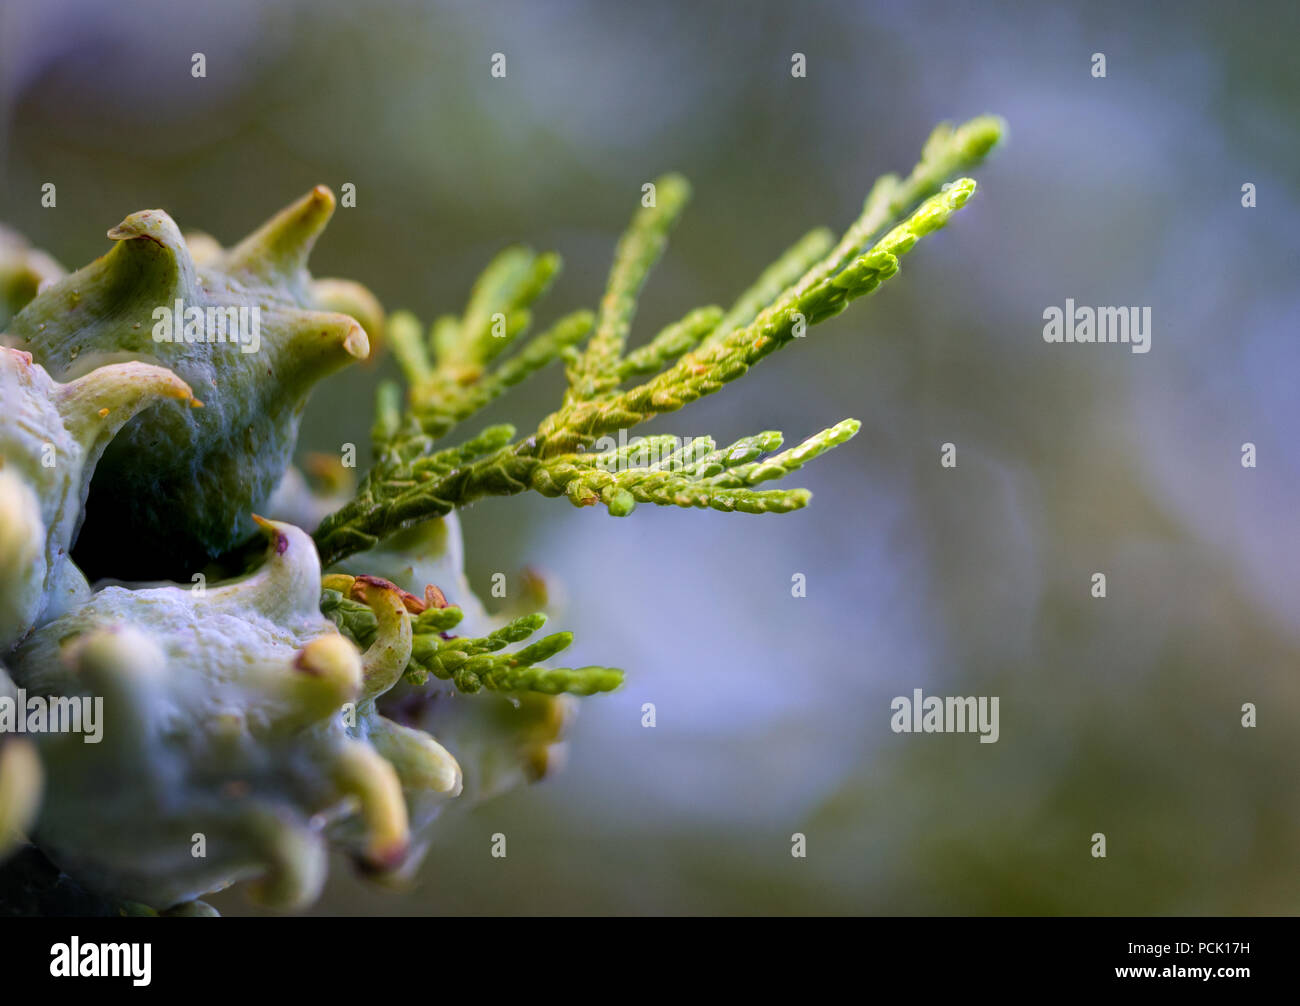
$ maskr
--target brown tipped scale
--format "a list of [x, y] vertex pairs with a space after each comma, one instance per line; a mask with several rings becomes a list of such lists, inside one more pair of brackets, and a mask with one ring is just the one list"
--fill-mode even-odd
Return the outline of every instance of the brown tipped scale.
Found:
[[269, 619], [279, 619], [296, 612], [313, 609], [319, 600], [320, 586], [320, 568], [313, 541], [305, 532], [294, 526], [252, 515], [252, 519], [268, 539], [268, 549], [263, 564], [249, 574], [208, 589], [198, 602], [207, 611], [225, 614], [245, 612], [252, 608]]
[[352, 592], [371, 608], [377, 619], [377, 632], [375, 640], [363, 655], [364, 677], [364, 698], [371, 699], [389, 690], [405, 671], [411, 656], [413, 637], [411, 619], [404, 602], [404, 592], [388, 581], [375, 577], [364, 576], [356, 578]]
[[142, 363], [128, 362], [98, 368], [75, 380], [56, 388], [55, 401], [69, 432], [85, 445], [110, 438], [144, 408], [164, 399], [173, 399], [194, 408], [202, 407], [187, 383], [165, 368]]

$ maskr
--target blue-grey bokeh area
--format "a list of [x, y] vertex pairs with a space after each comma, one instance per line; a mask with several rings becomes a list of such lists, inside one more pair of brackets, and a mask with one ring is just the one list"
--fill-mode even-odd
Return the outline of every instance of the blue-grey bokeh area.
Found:
[[[981, 190], [951, 226], [916, 249], [898, 278], [715, 396], [655, 422], [653, 431], [730, 439], [774, 427], [793, 440], [854, 415], [860, 436], [790, 479], [816, 493], [808, 510], [776, 518], [640, 508], [627, 520], [537, 497], [484, 501], [463, 514], [472, 582], [485, 591], [493, 572], [541, 566], [568, 598], [552, 622], [577, 633], [572, 660], [627, 668], [622, 691], [584, 701], [563, 774], [465, 814], [448, 816], [416, 886], [401, 895], [369, 888], [338, 864], [320, 913], [1292, 913], [1300, 909], [1300, 533], [1298, 210], [1300, 9], [1293, 3], [479, 3], [5, 2], [0, 14], [0, 216], [70, 265], [104, 252], [104, 232], [132, 210], [155, 206], [228, 242], [316, 183], [357, 185], [357, 208], [339, 211], [312, 259], [318, 274], [350, 276], [425, 318], [459, 308], [479, 267], [513, 240], [562, 252], [567, 266], [542, 316], [596, 303], [616, 238], [649, 178], [673, 168], [693, 179], [695, 197], [641, 303], [637, 339], [699, 304], [726, 302], [781, 250], [815, 224], [846, 225], [877, 174], [909, 169], [933, 123], [995, 111], [1011, 124], [1008, 144], [978, 174]], [[1000, 697], [1000, 736], [893, 734], [889, 701], [912, 692]], [[1151, 308], [1151, 349], [1045, 343], [1043, 311], [1066, 302]], [[374, 385], [392, 362], [345, 374], [319, 390], [306, 413], [303, 452], [365, 439]], [[558, 369], [495, 404], [481, 421], [534, 422], [559, 399]], [[58, 209], [40, 207], [43, 182], [58, 183]], [[251, 910], [235, 892], [215, 900], [226, 913]], [[488, 854], [495, 832], [509, 835], [507, 859]], [[194, 51], [207, 55], [207, 78], [189, 77]], [[956, 446], [957, 468], [940, 466], [941, 444]], [[505, 79], [489, 74], [494, 52], [507, 56]], [[1092, 597], [1093, 573], [1107, 574], [1107, 597]], [[1242, 704], [1255, 703], [1258, 726], [1242, 727]], [[793, 53], [806, 55], [807, 77], [791, 77]], [[792, 834], [806, 835], [806, 858], [791, 856]], [[655, 704], [657, 726], [642, 727], [642, 704]], [[1257, 468], [1242, 467], [1245, 442], [1256, 445]]]

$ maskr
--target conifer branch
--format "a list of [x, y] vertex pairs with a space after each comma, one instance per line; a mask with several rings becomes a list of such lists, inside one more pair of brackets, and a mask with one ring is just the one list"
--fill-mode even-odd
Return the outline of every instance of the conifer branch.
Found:
[[674, 411], [740, 377], [754, 364], [795, 337], [796, 324], [814, 325], [841, 312], [850, 301], [870, 293], [899, 270], [899, 261], [921, 237], [943, 226], [975, 191], [975, 182], [965, 177], [923, 203], [912, 216], [893, 229], [871, 249], [834, 270], [827, 264], [841, 256], [840, 245], [762, 310], [749, 324], [731, 331], [713, 345], [685, 354], [674, 366], [634, 389], [606, 394], [598, 399], [567, 403], [539, 426], [537, 452], [544, 458], [585, 448], [603, 433], [630, 428], [658, 414]]
[[[618, 248], [590, 343], [583, 353], [576, 348], [594, 323], [588, 312], [570, 314], [493, 370], [493, 360], [531, 321], [529, 307], [544, 291], [558, 268], [558, 259], [515, 247], [496, 257], [476, 285], [463, 316], [439, 319], [426, 339], [416, 318], [401, 313], [388, 320], [392, 342], [410, 388], [406, 409], [396, 386], [381, 387], [374, 429], [376, 462], [355, 499], [323, 522], [315, 535], [324, 565], [373, 546], [384, 537], [484, 497], [534, 491], [585, 506], [603, 502], [612, 515], [628, 515], [638, 502], [754, 513], [785, 512], [807, 505], [808, 491], [755, 488], [798, 468], [854, 435], [859, 424], [848, 419], [765, 461], [760, 455], [780, 448], [780, 434], [760, 433], [719, 451], [707, 437], [683, 445], [670, 437], [652, 437], [610, 450], [592, 452], [599, 438], [634, 426], [715, 392], [771, 353], [888, 280], [920, 238], [945, 225], [975, 191], [975, 181], [951, 176], [980, 162], [1002, 136], [1001, 120], [982, 116], [959, 127], [939, 126], [926, 143], [919, 162], [907, 177], [885, 176], [872, 187], [861, 214], [835, 244], [826, 229], [812, 230], [780, 256], [725, 312], [715, 307], [695, 309], [637, 349], [625, 351], [637, 297], [689, 195], [689, 185], [676, 174], [657, 179], [655, 204], [639, 209]], [[516, 442], [512, 427], [493, 427], [458, 447], [436, 450], [434, 441], [514, 384], [562, 355], [570, 384], [560, 408], [542, 421], [533, 435]], [[505, 340], [492, 335], [491, 318], [506, 322]], [[627, 379], [647, 377], [642, 383], [624, 389]]]

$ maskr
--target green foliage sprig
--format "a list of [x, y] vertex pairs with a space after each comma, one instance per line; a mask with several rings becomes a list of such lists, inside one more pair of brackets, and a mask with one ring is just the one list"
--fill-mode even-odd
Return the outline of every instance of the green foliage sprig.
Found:
[[[502, 652], [508, 646], [525, 641], [545, 625], [546, 615], [538, 613], [521, 616], [482, 637], [462, 637], [449, 635], [464, 617], [461, 608], [451, 606], [429, 607], [412, 619], [413, 651], [404, 676], [413, 684], [424, 684], [430, 675], [451, 682], [461, 691], [471, 693], [485, 690], [509, 692], [526, 691], [554, 694], [587, 695], [615, 690], [623, 682], [623, 671], [607, 667], [553, 668], [538, 665], [566, 649], [574, 639], [571, 632], [554, 633], [512, 652]], [[328, 586], [322, 593], [321, 609], [356, 645], [367, 649], [378, 635], [378, 622], [372, 607]]]
[[[846, 420], [765, 461], [760, 455], [781, 447], [780, 434], [762, 433], [719, 450], [708, 440], [628, 468], [608, 452], [591, 453], [599, 437], [634, 426], [716, 391], [762, 359], [898, 273], [899, 261], [921, 237], [943, 226], [976, 190], [973, 179], [951, 177], [981, 162], [1002, 136], [1002, 120], [983, 116], [956, 128], [942, 124], [931, 136], [908, 177], [884, 176], [871, 188], [862, 212], [834, 245], [829, 231], [815, 229], [790, 248], [724, 311], [714, 306], [694, 310], [635, 350], [625, 349], [640, 292], [689, 196], [689, 184], [676, 174], [656, 180], [654, 205], [641, 207], [619, 244], [599, 313], [578, 312], [560, 320], [502, 363], [495, 362], [531, 325], [531, 308], [559, 271], [559, 257], [511, 247], [494, 259], [476, 284], [462, 316], [439, 318], [426, 336], [415, 317], [401, 312], [390, 320], [391, 339], [409, 388], [405, 402], [395, 384], [381, 387], [374, 431], [375, 463], [352, 501], [324, 520], [315, 535], [325, 565], [369, 548], [394, 533], [486, 496], [534, 491], [585, 506], [602, 503], [616, 516], [626, 516], [638, 502], [755, 513], [786, 512], [808, 504], [808, 491], [754, 488], [796, 469], [857, 433], [857, 421]], [[456, 447], [436, 449], [437, 440], [508, 388], [558, 358], [565, 358], [569, 386], [561, 406], [521, 440], [509, 425], [493, 427]], [[640, 385], [624, 387], [630, 378], [648, 376]], [[591, 332], [595, 332], [582, 353], [576, 347]]]

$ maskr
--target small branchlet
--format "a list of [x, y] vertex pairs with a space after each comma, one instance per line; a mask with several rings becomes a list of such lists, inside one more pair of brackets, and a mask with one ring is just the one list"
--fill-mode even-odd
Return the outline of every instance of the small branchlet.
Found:
[[614, 516], [626, 516], [638, 502], [685, 507], [706, 507], [726, 512], [769, 513], [787, 512], [805, 506], [811, 496], [807, 490], [756, 490], [751, 487], [786, 476], [810, 460], [853, 437], [860, 427], [859, 421], [848, 419], [805, 440], [799, 446], [760, 461], [760, 454], [780, 447], [783, 439], [779, 432], [770, 431], [740, 440], [719, 451], [710, 437], [697, 438], [678, 448], [676, 438], [658, 438], [596, 456], [573, 455], [549, 460], [534, 477], [534, 488], [548, 495], [562, 492], [578, 506], [604, 502]]
[[650, 272], [665, 250], [669, 235], [690, 197], [690, 184], [678, 174], [660, 177], [653, 183], [656, 196], [653, 205], [640, 207], [619, 243], [601, 306], [595, 333], [585, 353], [568, 371], [570, 386], [568, 397], [569, 401], [583, 401], [597, 397], [618, 386], [624, 350], [641, 290]]
[[[424, 684], [430, 675], [453, 683], [458, 690], [472, 694], [481, 690], [586, 695], [614, 690], [623, 683], [622, 670], [596, 666], [577, 668], [552, 668], [539, 665], [570, 646], [573, 633], [557, 632], [512, 652], [502, 652], [508, 646], [525, 641], [546, 623], [546, 615], [538, 613], [521, 616], [481, 638], [450, 636], [463, 617], [460, 607], [450, 606], [427, 606], [421, 611], [408, 613], [412, 626], [412, 651], [404, 676], [413, 684]], [[373, 608], [344, 590], [352, 578], [335, 575], [326, 579], [321, 598], [321, 611], [361, 648], [369, 648], [378, 634], [378, 623]]]

